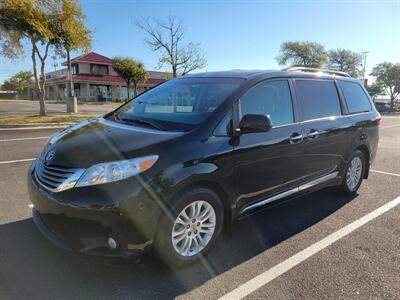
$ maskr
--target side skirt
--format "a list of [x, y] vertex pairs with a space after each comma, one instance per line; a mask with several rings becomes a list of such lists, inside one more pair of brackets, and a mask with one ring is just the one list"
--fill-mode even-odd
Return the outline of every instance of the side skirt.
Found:
[[281, 199], [295, 194], [302, 191], [306, 190], [322, 183], [335, 178], [337, 177], [339, 172], [337, 171], [336, 171], [329, 174], [316, 179], [289, 190], [275, 195], [261, 200], [255, 203], [249, 205], [240, 210], [239, 214], [243, 214], [248, 212], [254, 209], [272, 202]]

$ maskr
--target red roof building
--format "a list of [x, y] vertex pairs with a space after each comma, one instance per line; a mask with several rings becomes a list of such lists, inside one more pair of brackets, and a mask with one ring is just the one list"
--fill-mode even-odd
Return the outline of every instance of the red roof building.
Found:
[[[126, 82], [112, 69], [112, 59], [94, 52], [89, 53], [79, 56], [71, 60], [72, 72], [72, 76], [75, 94], [79, 101], [127, 101], [127, 89]], [[65, 68], [52, 72], [46, 73], [46, 98], [49, 100], [65, 100], [69, 94], [68, 70]], [[148, 71], [149, 77], [145, 83], [138, 85], [138, 94], [156, 85], [165, 81], [172, 76], [168, 72]], [[27, 96], [31, 99], [38, 99], [38, 94], [33, 85], [27, 88]], [[133, 87], [131, 87], [130, 95], [134, 95]], [[66, 62], [62, 64], [66, 67]]]

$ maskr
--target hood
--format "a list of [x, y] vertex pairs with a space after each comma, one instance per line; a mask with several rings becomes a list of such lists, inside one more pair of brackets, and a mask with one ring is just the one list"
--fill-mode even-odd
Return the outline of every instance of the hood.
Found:
[[148, 155], [156, 154], [158, 147], [150, 147], [181, 136], [183, 132], [174, 132], [162, 131], [122, 124], [100, 118], [89, 120], [76, 124], [57, 133], [51, 137], [45, 149], [46, 153], [52, 151], [52, 158], [45, 163], [49, 165], [62, 166], [73, 168], [87, 168], [98, 163], [128, 159]]

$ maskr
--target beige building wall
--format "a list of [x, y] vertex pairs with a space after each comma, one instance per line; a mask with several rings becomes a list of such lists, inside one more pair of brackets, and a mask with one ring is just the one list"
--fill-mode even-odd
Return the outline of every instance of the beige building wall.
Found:
[[111, 66], [109, 66], [109, 75], [116, 76], [117, 76], [117, 74]]

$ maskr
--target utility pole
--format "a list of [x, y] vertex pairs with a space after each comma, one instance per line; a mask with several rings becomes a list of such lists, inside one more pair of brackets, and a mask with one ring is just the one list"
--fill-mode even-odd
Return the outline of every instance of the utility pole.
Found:
[[363, 82], [363, 86], [365, 81], [366, 64], [367, 55], [369, 52], [370, 51], [365, 51], [361, 53], [364, 57], [363, 70], [363, 76], [362, 78]]
[[58, 65], [56, 61], [57, 60], [57, 56], [54, 55], [51, 57], [53, 61], [52, 65], [54, 68], [56, 72], [57, 68]]

